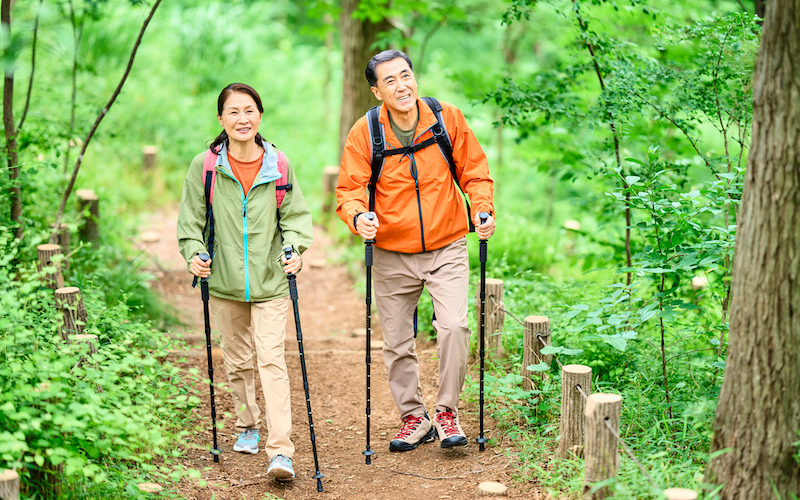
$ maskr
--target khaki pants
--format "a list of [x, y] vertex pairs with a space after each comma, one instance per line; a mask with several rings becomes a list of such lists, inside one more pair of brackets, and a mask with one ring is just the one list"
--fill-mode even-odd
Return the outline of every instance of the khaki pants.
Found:
[[291, 458], [294, 452], [294, 446], [290, 439], [291, 431], [291, 411], [289, 377], [284, 355], [284, 343], [286, 335], [286, 324], [290, 299], [287, 297], [265, 302], [252, 303], [235, 301], [210, 296], [210, 307], [217, 329], [222, 334], [222, 351], [229, 384], [232, 388], [235, 412], [238, 418], [235, 427], [240, 432], [247, 428], [258, 428], [261, 424], [259, 407], [256, 402], [254, 357], [256, 361], [264, 395], [267, 432], [265, 451], [270, 458], [280, 453]]
[[468, 256], [465, 237], [438, 250], [413, 254], [398, 253], [375, 248], [373, 270], [376, 302], [384, 339], [383, 354], [388, 373], [389, 386], [402, 418], [411, 415], [421, 417], [425, 413], [413, 332], [413, 314], [423, 288], [427, 289], [432, 299], [436, 319], [433, 324], [437, 335], [437, 348], [439, 360], [439, 388], [437, 396], [437, 410], [450, 410], [456, 412], [466, 373], [470, 331], [468, 327]]

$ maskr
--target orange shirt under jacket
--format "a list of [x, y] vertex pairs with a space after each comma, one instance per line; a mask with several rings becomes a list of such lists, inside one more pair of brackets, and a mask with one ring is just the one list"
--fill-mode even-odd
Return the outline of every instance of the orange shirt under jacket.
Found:
[[[386, 156], [382, 172], [376, 187], [375, 211], [380, 223], [377, 234], [375, 246], [386, 250], [405, 253], [416, 253], [439, 249], [468, 234], [468, 222], [464, 200], [452, 179], [448, 164], [438, 145], [435, 143], [414, 153], [403, 155]], [[483, 211], [493, 214], [493, 182], [490, 177], [486, 156], [460, 110], [451, 104], [442, 102], [442, 118], [453, 146], [453, 152], [459, 184], [469, 197], [473, 214]], [[361, 117], [349, 131], [342, 158], [337, 189], [337, 215], [357, 234], [353, 224], [355, 214], [368, 211], [368, 194], [366, 189], [371, 176], [371, 139], [366, 117]], [[425, 102], [418, 98], [419, 119], [414, 143], [420, 143], [433, 136], [431, 129], [436, 122], [434, 113]], [[392, 130], [386, 106], [382, 104], [379, 115], [379, 122], [384, 131], [387, 150], [403, 147]]]

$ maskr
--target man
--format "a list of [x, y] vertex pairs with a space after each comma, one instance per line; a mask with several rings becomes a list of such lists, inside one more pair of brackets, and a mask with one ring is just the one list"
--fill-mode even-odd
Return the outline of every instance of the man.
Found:
[[[359, 119], [349, 132], [342, 158], [337, 189], [337, 213], [355, 233], [367, 240], [375, 240], [373, 272], [376, 303], [384, 338], [383, 352], [391, 391], [401, 416], [402, 427], [390, 443], [390, 451], [408, 451], [439, 436], [443, 448], [467, 445], [467, 439], [458, 422], [458, 404], [466, 373], [470, 332], [468, 325], [468, 257], [465, 237], [469, 230], [467, 210], [455, 184], [444, 152], [433, 140], [428, 147], [412, 148], [431, 138], [438, 119], [431, 107], [418, 96], [412, 64], [407, 55], [397, 50], [386, 50], [373, 57], [366, 68], [366, 77], [376, 98], [383, 103], [379, 110], [379, 122], [387, 154], [374, 193], [374, 219], [370, 220], [367, 190], [372, 173], [372, 139], [367, 117]], [[447, 103], [442, 103], [442, 121], [450, 140], [458, 183], [469, 196], [478, 238], [487, 239], [494, 233], [493, 187], [485, 155], [459, 109]], [[439, 363], [439, 385], [435, 415], [432, 422], [423, 403], [412, 323], [415, 309], [424, 286], [430, 292], [434, 307]], [[490, 216], [482, 226], [477, 215], [486, 211]]]

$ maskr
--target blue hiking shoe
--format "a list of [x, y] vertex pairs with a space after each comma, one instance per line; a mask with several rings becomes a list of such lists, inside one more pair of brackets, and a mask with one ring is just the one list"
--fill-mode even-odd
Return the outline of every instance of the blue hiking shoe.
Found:
[[247, 428], [244, 432], [240, 433], [236, 442], [233, 447], [234, 451], [246, 453], [257, 454], [258, 452], [258, 443], [260, 439], [258, 430], [254, 428]]
[[272, 458], [269, 463], [267, 475], [274, 478], [279, 481], [290, 481], [295, 477], [292, 465], [292, 460], [284, 455], [279, 454]]

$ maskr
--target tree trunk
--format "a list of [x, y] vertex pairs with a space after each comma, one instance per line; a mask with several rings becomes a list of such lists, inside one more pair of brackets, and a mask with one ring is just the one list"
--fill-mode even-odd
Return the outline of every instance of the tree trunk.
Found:
[[794, 457], [800, 424], [800, 249], [800, 120], [800, 0], [768, 1], [763, 33], [755, 71], [752, 140], [738, 224], [734, 262], [728, 356], [716, 415], [712, 452], [730, 449], [710, 461], [708, 482], [723, 485], [721, 499], [791, 498], [790, 494], [800, 495], [800, 465]]
[[[16, 135], [13, 116], [13, 96], [14, 78], [13, 65], [4, 75], [3, 110], [3, 121], [7, 151], [7, 161], [12, 188], [10, 198], [11, 203], [10, 210], [10, 220], [17, 225], [15, 236], [19, 239], [22, 235], [22, 227], [20, 223], [21, 213], [21, 190], [19, 184], [19, 164], [17, 152]], [[11, 29], [11, 0], [2, 0], [0, 7], [0, 21], [9, 34]]]
[[388, 29], [390, 23], [385, 19], [376, 24], [369, 21], [353, 19], [352, 15], [358, 7], [360, 0], [343, 0], [340, 20], [343, 60], [342, 100], [340, 124], [340, 136], [339, 159], [341, 157], [348, 132], [357, 119], [364, 115], [369, 108], [379, 103], [373, 95], [365, 78], [365, 69], [370, 58], [378, 51], [370, 47], [376, 40], [377, 34]]

